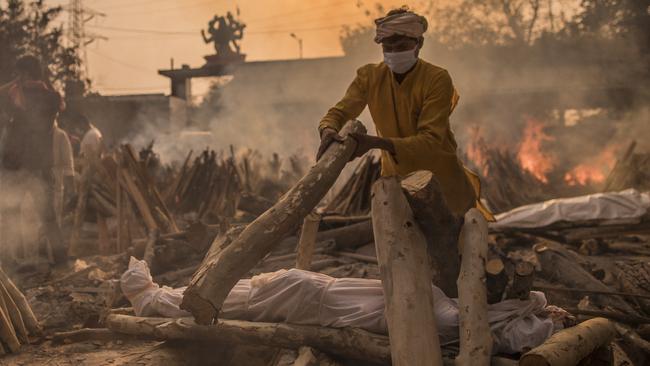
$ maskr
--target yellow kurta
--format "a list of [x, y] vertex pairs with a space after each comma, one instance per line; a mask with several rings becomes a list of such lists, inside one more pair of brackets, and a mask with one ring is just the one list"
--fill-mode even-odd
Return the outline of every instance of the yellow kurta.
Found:
[[419, 170], [428, 170], [434, 173], [440, 184], [442, 191], [451, 210], [458, 215], [463, 214], [470, 208], [477, 206], [479, 191], [478, 177], [466, 170], [456, 154], [457, 144], [449, 123], [449, 118], [457, 99], [451, 78], [446, 70], [419, 59], [413, 70], [409, 72], [400, 84], [396, 81], [390, 69], [383, 63], [366, 65], [357, 70], [357, 76], [348, 89], [343, 99], [330, 109], [320, 123], [319, 129], [330, 127], [338, 131], [349, 120], [357, 118], [367, 104], [379, 136], [390, 139], [395, 147], [395, 156], [382, 150], [382, 176], [403, 175]]

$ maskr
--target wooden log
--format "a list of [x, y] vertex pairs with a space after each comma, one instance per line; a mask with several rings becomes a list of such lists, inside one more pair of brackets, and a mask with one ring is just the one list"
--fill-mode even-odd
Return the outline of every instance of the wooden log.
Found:
[[24, 323], [29, 333], [33, 335], [42, 335], [42, 329], [31, 308], [25, 297], [1, 268], [0, 269], [0, 281], [5, 287], [18, 308]]
[[524, 261], [520, 261], [516, 263], [515, 268], [512, 286], [508, 290], [506, 297], [506, 299], [516, 299], [525, 300], [529, 298], [530, 291], [533, 285], [534, 277], [534, 266], [532, 263]]
[[[313, 168], [288, 192], [271, 208], [246, 227], [236, 240], [210, 261], [205, 261], [185, 291], [181, 308], [192, 313], [199, 324], [209, 324], [216, 318], [227, 295], [239, 279], [252, 268], [298, 225], [307, 214], [314, 209], [333, 184], [356, 149], [356, 140], [347, 137], [343, 143], [333, 143]], [[346, 124], [342, 134], [366, 132], [363, 126], [359, 121]]]
[[460, 258], [458, 252], [458, 240], [462, 219], [451, 213], [441, 192], [439, 184], [431, 172], [427, 171], [417, 171], [406, 177], [402, 182], [402, 187], [407, 193], [407, 198], [416, 218], [417, 222], [427, 241], [427, 246], [432, 274], [433, 283], [437, 286], [449, 297], [458, 297], [456, 281], [460, 272]]
[[103, 255], [107, 255], [111, 254], [111, 246], [109, 234], [108, 229], [107, 221], [105, 217], [97, 213], [96, 220], [98, 232], [99, 253]]
[[0, 338], [9, 348], [11, 352], [16, 353], [20, 350], [21, 345], [18, 339], [10, 319], [1, 306], [0, 307]]
[[118, 333], [109, 329], [103, 328], [83, 328], [81, 329], [54, 333], [52, 336], [52, 343], [67, 343], [91, 341], [110, 341], [131, 339], [134, 337], [122, 333]]
[[29, 344], [28, 332], [21, 315], [18, 307], [13, 299], [4, 285], [0, 281], [0, 296], [2, 299], [2, 307], [6, 315], [8, 315], [10, 319], [18, 339], [21, 343], [25, 344]]
[[378, 262], [377, 258], [373, 256], [363, 255], [355, 253], [346, 252], [340, 251], [336, 251], [331, 254], [341, 256], [369, 263], [378, 264]]
[[[541, 265], [541, 273], [543, 277], [549, 280], [556, 281], [568, 287], [573, 287], [603, 291], [612, 291], [609, 287], [598, 280], [585, 270], [577, 263], [570, 259], [573, 255], [560, 244], [546, 241], [533, 246]], [[637, 312], [626, 302], [620, 298], [602, 296], [598, 296], [594, 299], [603, 305], [610, 305], [631, 314], [637, 315]]]
[[488, 321], [487, 300], [487, 291], [485, 281], [485, 266], [488, 250], [488, 232], [487, 223], [481, 213], [476, 209], [470, 209], [465, 215], [464, 225], [461, 230], [459, 241], [461, 257], [461, 268], [458, 280], [459, 305], [460, 347], [459, 354], [456, 360], [456, 365], [463, 366], [489, 366], [493, 342]]
[[598, 348], [610, 342], [617, 333], [612, 322], [603, 318], [594, 318], [579, 324], [573, 327], [562, 330], [554, 334], [541, 345], [524, 354], [521, 358], [519, 364], [521, 366], [570, 366], [577, 365], [579, 361], [586, 357]]
[[[371, 220], [361, 220], [363, 221], [338, 228], [318, 232], [316, 238], [317, 243], [333, 241], [338, 249], [354, 249], [374, 241], [374, 237]], [[283, 248], [291, 248], [292, 251], [297, 245], [299, 238], [294, 236], [284, 239], [279, 246]]]
[[389, 333], [393, 366], [421, 366], [442, 365], [442, 359], [438, 334], [436, 328], [433, 293], [431, 289], [431, 272], [427, 258], [426, 241], [415, 220], [413, 213], [396, 177], [379, 178], [372, 187], [372, 218], [375, 241], [386, 306], [386, 316]]
[[584, 294], [591, 294], [602, 295], [617, 296], [637, 298], [646, 299], [650, 299], [650, 295], [638, 294], [631, 293], [627, 292], [607, 291], [590, 290], [586, 289], [576, 288], [571, 288], [552, 286], [548, 286], [534, 283], [532, 288], [535, 290], [548, 291], [553, 291], [569, 293]]
[[494, 258], [487, 261], [486, 266], [486, 283], [488, 298], [488, 304], [493, 304], [501, 301], [506, 288], [508, 284], [508, 278], [503, 261], [499, 258]]
[[382, 363], [390, 362], [390, 354], [388, 337], [353, 328], [345, 328], [339, 329], [314, 326], [305, 326], [280, 323], [265, 323], [230, 320], [219, 320], [214, 326], [199, 325], [187, 318], [172, 319], [166, 318], [146, 318], [111, 314], [106, 317], [106, 326], [116, 332], [151, 337], [161, 340], [179, 339], [208, 342], [267, 345], [266, 346], [297, 349], [303, 345], [326, 350], [330, 353], [353, 359]]
[[155, 255], [155, 246], [158, 240], [159, 236], [159, 232], [156, 228], [150, 232], [144, 251], [143, 260], [148, 264], [149, 268], [153, 268], [154, 261]]
[[152, 209], [146, 200], [143, 194], [136, 184], [133, 178], [125, 168], [119, 168], [121, 177], [121, 181], [133, 200], [148, 230], [159, 229], [155, 219], [154, 218]]
[[584, 315], [592, 317], [601, 317], [632, 325], [650, 324], [650, 318], [648, 317], [641, 316], [613, 311], [600, 310], [582, 309], [577, 308], [565, 307], [564, 309], [568, 312], [572, 314], [580, 315]]
[[316, 238], [320, 222], [320, 215], [315, 212], [312, 212], [304, 218], [302, 226], [298, 246], [296, 262], [296, 269], [309, 270], [313, 255], [316, 243]]
[[629, 327], [616, 323], [614, 323], [615, 328], [621, 337], [634, 346], [639, 349], [643, 350], [646, 355], [650, 355], [650, 342], [645, 340], [637, 333]]
[[319, 364], [318, 360], [316, 356], [317, 351], [310, 347], [303, 346], [298, 349], [298, 356], [294, 362], [292, 366], [315, 366]]

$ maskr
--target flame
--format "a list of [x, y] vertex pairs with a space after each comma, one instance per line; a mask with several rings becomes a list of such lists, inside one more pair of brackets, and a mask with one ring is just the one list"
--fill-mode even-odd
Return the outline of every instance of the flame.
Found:
[[527, 120], [522, 140], [518, 148], [517, 157], [520, 165], [523, 169], [528, 171], [539, 180], [544, 183], [548, 183], [547, 174], [554, 168], [555, 162], [552, 156], [542, 152], [542, 145], [544, 141], [552, 141], [555, 139], [544, 132], [544, 126], [542, 122], [530, 117]]
[[480, 132], [480, 127], [475, 125], [469, 128], [469, 142], [466, 147], [467, 156], [475, 165], [480, 171], [485, 178], [488, 174], [488, 168], [486, 152], [488, 147], [485, 141]]
[[606, 174], [615, 166], [617, 151], [619, 147], [618, 145], [609, 145], [595, 157], [586, 162], [579, 164], [566, 173], [563, 180], [570, 186], [596, 184], [604, 182], [606, 178]]

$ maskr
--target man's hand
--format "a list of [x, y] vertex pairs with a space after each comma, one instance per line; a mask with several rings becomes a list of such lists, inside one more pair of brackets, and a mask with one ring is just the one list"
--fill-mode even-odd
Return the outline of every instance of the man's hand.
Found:
[[368, 135], [363, 133], [353, 133], [349, 135], [349, 136], [357, 141], [357, 147], [353, 155], [350, 160], [357, 158], [362, 156], [370, 150], [377, 148], [385, 150], [394, 155], [395, 151], [394, 146], [390, 140], [381, 137]]
[[322, 156], [330, 145], [334, 142], [343, 142], [344, 138], [339, 135], [337, 131], [332, 128], [326, 127], [321, 132], [321, 142], [317, 154], [316, 158], [317, 162]]

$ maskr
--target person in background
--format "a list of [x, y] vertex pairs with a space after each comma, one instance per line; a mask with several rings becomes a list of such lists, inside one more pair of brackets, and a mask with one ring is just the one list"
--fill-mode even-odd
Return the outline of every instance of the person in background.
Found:
[[60, 94], [52, 87], [38, 58], [31, 56], [24, 56], [17, 60], [15, 67], [16, 77], [13, 81], [0, 86], [0, 100], [10, 118], [6, 128], [5, 138], [1, 154], [3, 168], [2, 181], [3, 187], [11, 187], [14, 198], [21, 202], [23, 196], [27, 193], [31, 195], [38, 209], [45, 234], [50, 244], [55, 262], [67, 261], [66, 250], [54, 207], [56, 186], [53, 170], [54, 164], [53, 153], [55, 121], [59, 112], [63, 110], [64, 104]]
[[53, 171], [55, 184], [54, 193], [54, 206], [58, 222], [60, 226], [63, 214], [63, 204], [74, 195], [75, 189], [74, 177], [75, 175], [73, 153], [72, 148], [68, 134], [55, 123], [53, 138]]

